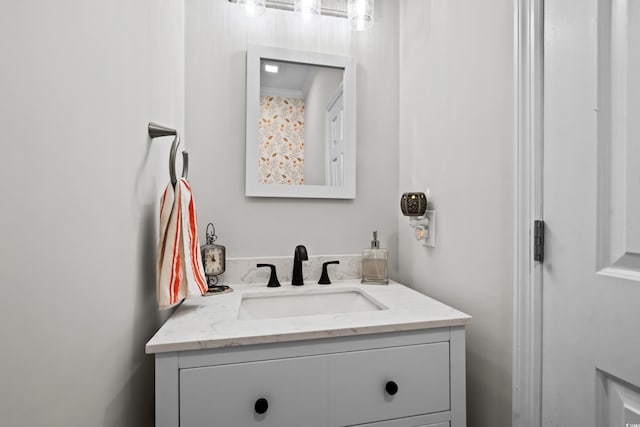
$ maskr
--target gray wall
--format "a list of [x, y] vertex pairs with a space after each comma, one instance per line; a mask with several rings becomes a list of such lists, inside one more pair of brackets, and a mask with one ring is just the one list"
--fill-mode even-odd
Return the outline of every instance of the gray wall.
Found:
[[[379, 230], [381, 243], [397, 256], [398, 120], [398, 10], [395, 2], [376, 2], [376, 27], [369, 33], [354, 33], [349, 30], [344, 19], [324, 17], [315, 24], [305, 25], [291, 13], [269, 9], [260, 19], [246, 17], [241, 8], [226, 1], [194, 0], [186, 3], [186, 71], [187, 143], [192, 154], [190, 178], [197, 200], [201, 232], [209, 220], [215, 223], [220, 243], [226, 245], [228, 256], [291, 255], [296, 244], [305, 244], [310, 255], [359, 252], [370, 243], [371, 230]], [[273, 199], [245, 198], [244, 193], [245, 124], [245, 56], [248, 43], [355, 56], [357, 63], [357, 199], [349, 201], [331, 200]]]
[[58, 426], [151, 426], [153, 421], [153, 358], [144, 354], [144, 345], [160, 324], [155, 297], [155, 262], [158, 198], [168, 179], [167, 165], [170, 140], [150, 145], [146, 133], [147, 121], [154, 120], [182, 128], [184, 112], [184, 17], [184, 2], [175, 0], [55, 1], [4, 1], [0, 7], [0, 125], [2, 129], [0, 243], [0, 287], [3, 301], [0, 316], [2, 359], [0, 366], [0, 424], [7, 427]]
[[511, 421], [512, 285], [514, 94], [513, 50], [514, 46], [514, 17], [513, 2], [506, 0], [491, 0], [480, 2], [473, 0], [447, 1], [402, 0], [400, 11], [400, 165], [400, 192], [430, 190], [436, 211], [436, 248], [424, 248], [414, 240], [407, 219], [401, 216], [398, 223], [401, 279], [417, 289], [474, 316], [467, 328], [468, 418], [470, 427], [510, 426]]

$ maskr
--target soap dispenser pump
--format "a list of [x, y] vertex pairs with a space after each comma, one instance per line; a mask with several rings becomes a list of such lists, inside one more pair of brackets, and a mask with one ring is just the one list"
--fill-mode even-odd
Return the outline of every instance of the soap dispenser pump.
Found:
[[371, 248], [363, 250], [362, 257], [362, 278], [361, 283], [366, 284], [388, 284], [388, 250], [386, 249], [380, 248], [380, 243], [377, 237], [377, 231], [373, 231], [373, 239], [371, 242]]

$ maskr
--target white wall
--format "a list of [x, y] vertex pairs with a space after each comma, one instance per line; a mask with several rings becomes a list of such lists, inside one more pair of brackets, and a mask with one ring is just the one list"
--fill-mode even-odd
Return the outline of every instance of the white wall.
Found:
[[144, 345], [160, 324], [155, 297], [155, 267], [157, 199], [168, 178], [167, 165], [170, 141], [149, 144], [146, 131], [147, 121], [154, 120], [183, 129], [184, 113], [184, 2], [175, 0], [55, 1], [2, 2], [0, 13], [0, 125], [2, 129], [0, 243], [0, 286], [3, 304], [0, 313], [2, 360], [0, 368], [0, 410], [2, 426], [153, 426], [153, 357], [144, 355]]
[[506, 0], [491, 0], [480, 2], [473, 0], [402, 0], [400, 8], [400, 192], [431, 190], [433, 203], [437, 211], [436, 248], [424, 248], [414, 240], [407, 219], [400, 215], [399, 228], [400, 278], [417, 289], [474, 316], [467, 328], [468, 418], [470, 427], [511, 426], [512, 279], [513, 151], [514, 139], [513, 2]]
[[[379, 230], [381, 243], [389, 249], [397, 264], [398, 156], [397, 142], [398, 128], [398, 9], [395, 1], [376, 2], [376, 24], [373, 31], [359, 34], [350, 32], [345, 19], [324, 17], [315, 24], [305, 25], [291, 13], [269, 9], [261, 18], [247, 18], [241, 7], [225, 1], [194, 0], [186, 3], [186, 41], [187, 141], [193, 154], [190, 166], [190, 178], [198, 206], [201, 235], [208, 221], [214, 221], [220, 244], [227, 245], [227, 256], [292, 255], [295, 244], [305, 244], [310, 255], [359, 252], [369, 244], [371, 231]], [[357, 196], [355, 200], [258, 199], [244, 197], [246, 47], [248, 43], [269, 45], [344, 55], [355, 55], [357, 64]]]

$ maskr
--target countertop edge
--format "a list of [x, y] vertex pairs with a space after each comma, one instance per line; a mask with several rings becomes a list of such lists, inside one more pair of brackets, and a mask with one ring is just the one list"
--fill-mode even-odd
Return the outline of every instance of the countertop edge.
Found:
[[233, 338], [213, 339], [205, 341], [189, 341], [166, 344], [145, 344], [145, 354], [154, 354], [209, 349], [239, 347], [260, 344], [271, 344], [328, 338], [345, 337], [360, 335], [369, 335], [379, 333], [399, 332], [406, 331], [424, 330], [447, 327], [464, 326], [472, 317], [467, 315], [459, 318], [425, 321], [421, 321], [399, 324], [376, 325], [325, 330], [293, 332], [273, 335], [246, 336]]

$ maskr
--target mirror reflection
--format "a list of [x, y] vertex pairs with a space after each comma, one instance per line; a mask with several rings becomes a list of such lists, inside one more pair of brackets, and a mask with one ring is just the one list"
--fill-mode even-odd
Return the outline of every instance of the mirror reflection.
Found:
[[261, 58], [260, 63], [260, 116], [258, 126], [258, 182], [263, 184], [314, 185], [340, 186], [344, 183], [344, 136], [343, 125], [344, 109], [342, 100], [344, 68], [331, 67], [267, 59]]

